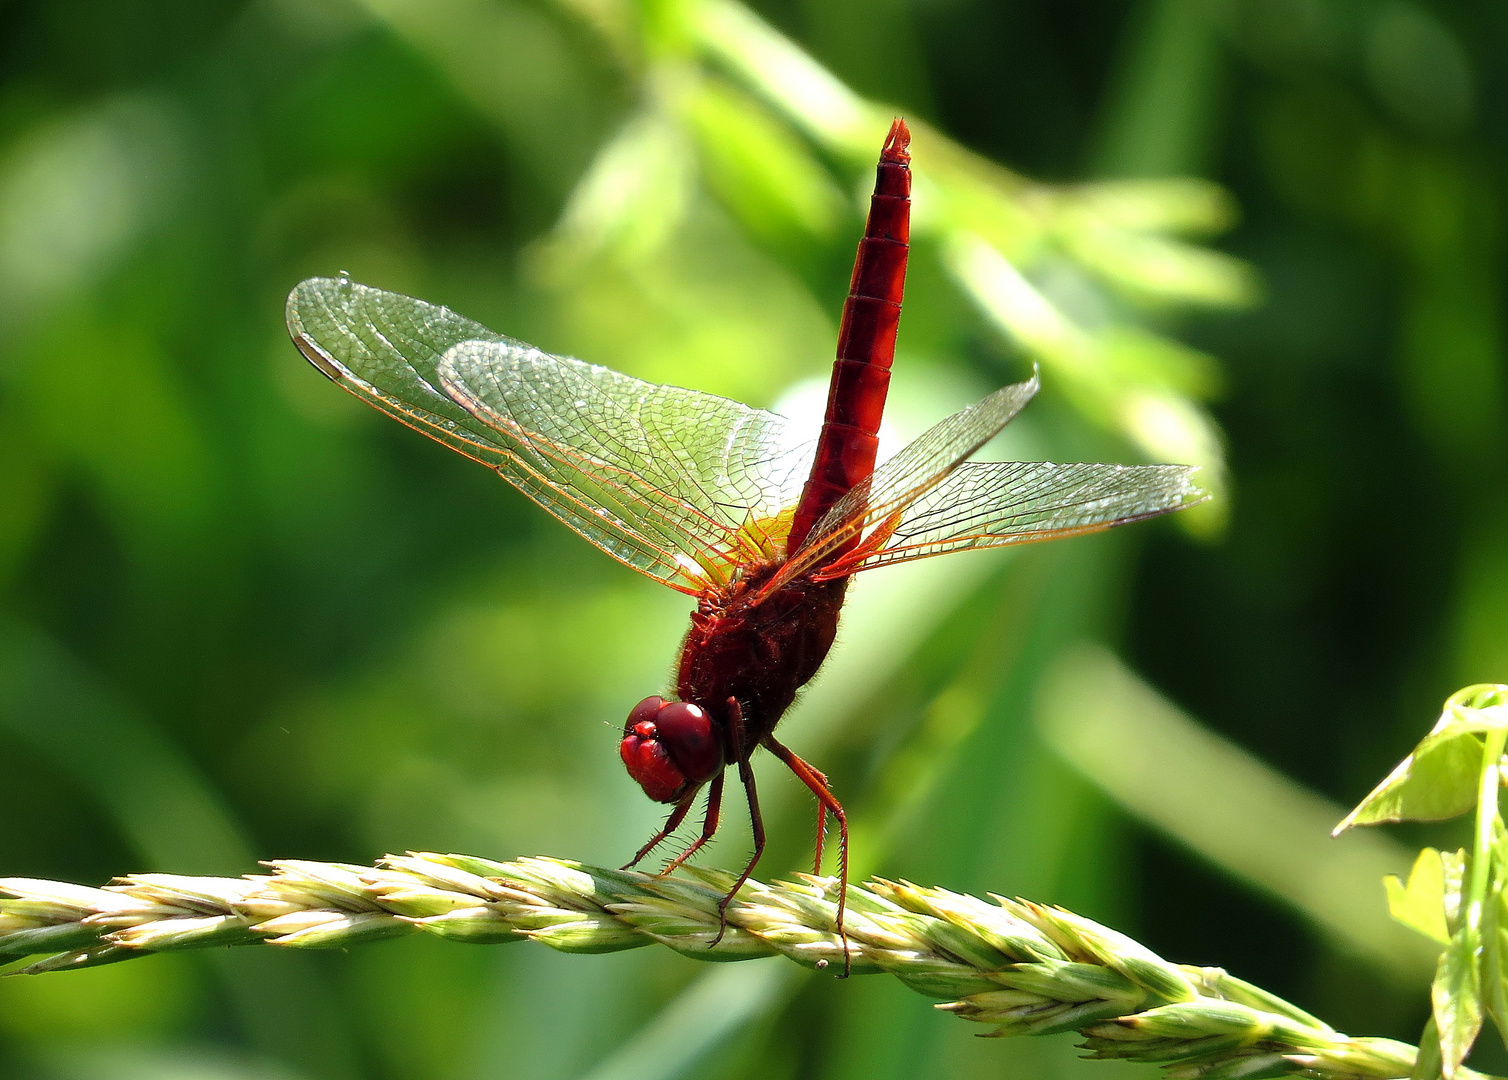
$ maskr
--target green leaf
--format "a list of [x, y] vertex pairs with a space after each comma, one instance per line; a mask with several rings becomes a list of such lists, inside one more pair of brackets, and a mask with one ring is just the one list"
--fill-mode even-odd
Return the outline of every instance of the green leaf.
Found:
[[1066, 209], [1057, 222], [1056, 238], [1072, 256], [1121, 291], [1144, 302], [1161, 303], [1173, 302], [1221, 307], [1245, 307], [1256, 301], [1259, 292], [1254, 274], [1243, 262], [1223, 253], [1162, 237], [1115, 227], [1088, 210], [1078, 207]]
[[686, 120], [696, 139], [706, 182], [748, 232], [780, 251], [798, 250], [813, 239], [826, 240], [834, 233], [842, 212], [844, 197], [802, 141], [748, 97], [710, 77], [702, 80], [686, 99]]
[[1480, 980], [1478, 954], [1479, 935], [1469, 927], [1464, 928], [1451, 939], [1440, 959], [1431, 992], [1434, 1020], [1440, 1035], [1441, 1071], [1446, 1078], [1453, 1077], [1471, 1049], [1480, 1030], [1483, 1018], [1480, 996]]
[[1129, 383], [1166, 389], [1195, 398], [1206, 399], [1216, 397], [1222, 391], [1221, 374], [1214, 358], [1170, 338], [1154, 334], [1140, 328], [1121, 324], [1112, 324], [1098, 331], [1095, 336], [1106, 364]]
[[1481, 995], [1485, 1009], [1503, 1041], [1508, 1045], [1508, 929], [1504, 928], [1503, 912], [1500, 898], [1488, 907], [1493, 912], [1485, 921], [1483, 937], [1484, 942], [1481, 978]]
[[1439, 1036], [1433, 1016], [1430, 1017], [1422, 1034], [1414, 1067], [1410, 1074], [1410, 1080], [1437, 1080], [1442, 1075]]
[[1478, 684], [1462, 689], [1448, 699], [1434, 728], [1416, 747], [1334, 830], [1335, 836], [1353, 826], [1408, 820], [1442, 820], [1458, 816], [1476, 805], [1482, 766], [1482, 733], [1508, 728], [1508, 684]]
[[1453, 936], [1462, 926], [1463, 903], [1462, 898], [1466, 880], [1467, 854], [1463, 848], [1453, 852], [1441, 852], [1440, 856], [1442, 865], [1444, 884], [1444, 901], [1445, 915], [1449, 931]]
[[1442, 731], [1437, 730], [1424, 739], [1334, 830], [1335, 836], [1353, 826], [1410, 820], [1443, 820], [1461, 815], [1475, 807], [1483, 753], [1481, 739], [1474, 732]]
[[1446, 920], [1444, 872], [1439, 851], [1430, 847], [1421, 851], [1412, 868], [1406, 887], [1396, 875], [1384, 878], [1390, 913], [1394, 919], [1406, 926], [1443, 945], [1450, 943], [1450, 934]]
[[1508, 892], [1505, 888], [1505, 874], [1508, 870], [1508, 835], [1500, 818], [1495, 824], [1493, 844], [1491, 850], [1492, 866], [1489, 893], [1484, 903], [1481, 932], [1483, 945], [1481, 988], [1484, 1006], [1504, 1042], [1508, 1046]]
[[1508, 726], [1508, 684], [1475, 684], [1464, 688], [1449, 698], [1446, 704], [1446, 712], [1459, 714], [1465, 723], [1470, 717], [1470, 722], [1481, 724], [1476, 730], [1483, 730]]
[[1200, 178], [1121, 179], [1095, 182], [1081, 187], [1076, 197], [1105, 221], [1117, 227], [1142, 232], [1189, 236], [1211, 236], [1228, 230], [1236, 224], [1240, 213], [1231, 196], [1220, 186]]
[[694, 158], [690, 142], [673, 117], [652, 106], [631, 117], [614, 138], [604, 146], [572, 192], [558, 226], [540, 253], [544, 270], [564, 273], [600, 251], [609, 251], [628, 261], [649, 257], [659, 252], [684, 219], [694, 188]]

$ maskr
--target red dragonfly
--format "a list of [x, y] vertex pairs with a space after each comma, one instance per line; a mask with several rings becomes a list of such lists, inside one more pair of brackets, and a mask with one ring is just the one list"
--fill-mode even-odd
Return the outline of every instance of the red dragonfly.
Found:
[[908, 254], [910, 197], [909, 131], [898, 118], [883, 145], [867, 223], [845, 302], [826, 415], [817, 442], [800, 443], [784, 417], [700, 392], [648, 383], [579, 360], [553, 356], [425, 302], [338, 279], [310, 279], [293, 290], [286, 309], [290, 333], [303, 354], [330, 379], [390, 416], [491, 468], [585, 539], [639, 572], [697, 599], [676, 671], [674, 698], [650, 696], [630, 710], [619, 749], [628, 771], [651, 799], [674, 806], [665, 823], [628, 865], [637, 864], [682, 824], [704, 786], [708, 794], [699, 837], [665, 867], [667, 874], [709, 842], [719, 826], [726, 767], [736, 767], [750, 811], [755, 850], [721, 910], [753, 872], [766, 843], [750, 758], [762, 746], [786, 764], [818, 799], [816, 869], [820, 873], [827, 812], [839, 829], [838, 935], [842, 935], [848, 865], [847, 819], [825, 776], [773, 737], [776, 726], [802, 686], [816, 674], [833, 643], [849, 577], [861, 571], [959, 550], [1038, 541], [1087, 533], [1177, 510], [1202, 500], [1188, 466], [969, 461], [1038, 391], [1037, 377], [1005, 388], [945, 419], [876, 469], [877, 440], [894, 351]]

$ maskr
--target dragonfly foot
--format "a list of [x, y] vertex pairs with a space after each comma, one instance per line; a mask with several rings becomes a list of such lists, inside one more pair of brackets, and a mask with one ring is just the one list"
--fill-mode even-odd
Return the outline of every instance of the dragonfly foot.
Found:
[[712, 948], [719, 944], [725, 935], [728, 927], [727, 909], [744, 882], [740, 880], [735, 886], [733, 891], [724, 896], [718, 905], [719, 929], [717, 934], [708, 947]]

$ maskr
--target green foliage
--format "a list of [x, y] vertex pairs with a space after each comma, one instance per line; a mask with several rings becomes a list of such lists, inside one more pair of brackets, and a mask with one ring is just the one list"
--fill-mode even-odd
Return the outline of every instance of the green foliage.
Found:
[[[1059, 902], [1180, 958], [1222, 964], [1348, 1029], [1414, 1041], [1438, 944], [1385, 918], [1375, 881], [1406, 870], [1419, 846], [1471, 848], [1446, 821], [1404, 847], [1376, 829], [1324, 842], [1327, 827], [1418, 739], [1417, 718], [1450, 688], [1508, 672], [1505, 422], [1496, 8], [1453, 0], [949, 0], [760, 0], [748, 7], [580, 0], [14, 0], [0, 22], [0, 874], [98, 882], [122, 868], [233, 875], [274, 854], [365, 863], [384, 850], [566, 851], [616, 866], [656, 824], [611, 751], [626, 706], [663, 685], [686, 615], [682, 601], [589, 551], [487, 474], [344, 400], [297, 358], [280, 323], [282, 297], [301, 278], [339, 273], [431, 299], [548, 349], [802, 416], [828, 366], [876, 140], [895, 111], [925, 127], [929, 161], [892, 401], [898, 440], [1041, 363], [1046, 390], [1001, 451], [1021, 458], [1224, 461], [1230, 495], [1199, 543], [1166, 525], [1001, 558], [961, 554], [856, 586], [832, 663], [781, 731], [832, 776], [853, 816], [859, 871]], [[1104, 1074], [1051, 1040], [969, 1040], [889, 980], [809, 981], [643, 949], [586, 962], [541, 950], [466, 950], [415, 940], [321, 955], [204, 951], [43, 980], [0, 979], [0, 1073], [36, 1080], [163, 1078], [822, 1077], [879, 1080]], [[808, 865], [812, 808], [771, 775], [769, 874]], [[733, 814], [710, 866], [737, 862], [748, 840]], [[616, 165], [643, 202], [634, 218], [601, 174]]]
[[1421, 852], [1405, 886], [1394, 876], [1386, 880], [1390, 911], [1397, 920], [1443, 945], [1432, 989], [1433, 1016], [1425, 1038], [1438, 1044], [1438, 1068], [1413, 1075], [1455, 1077], [1480, 1033], [1485, 1015], [1492, 1018], [1501, 1038], [1508, 1036], [1508, 896], [1503, 885], [1508, 872], [1508, 833], [1498, 804], [1508, 739], [1508, 686], [1493, 684], [1467, 687], [1451, 697], [1433, 730], [1400, 765], [1341, 822], [1336, 833], [1356, 825], [1416, 820], [1433, 821], [1475, 810], [1474, 849], [1443, 854], [1430, 847]]
[[1439, 722], [1417, 748], [1335, 828], [1336, 835], [1353, 826], [1410, 820], [1435, 821], [1456, 817], [1477, 806], [1482, 789], [1484, 764], [1493, 760], [1488, 753], [1495, 733], [1508, 732], [1508, 703], [1502, 686], [1484, 685], [1468, 687], [1449, 698]]
[[1390, 914], [1401, 923], [1442, 945], [1448, 944], [1451, 937], [1444, 900], [1447, 895], [1459, 896], [1464, 860], [1462, 853], [1442, 853], [1432, 848], [1425, 848], [1420, 853], [1409, 875], [1406, 887], [1395, 875], [1384, 879]]

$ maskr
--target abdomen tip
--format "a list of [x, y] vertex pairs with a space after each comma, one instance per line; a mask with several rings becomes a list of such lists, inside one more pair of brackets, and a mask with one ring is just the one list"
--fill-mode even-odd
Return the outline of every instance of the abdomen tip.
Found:
[[910, 163], [909, 147], [911, 135], [904, 118], [896, 117], [892, 124], [881, 154], [881, 160], [899, 163]]

